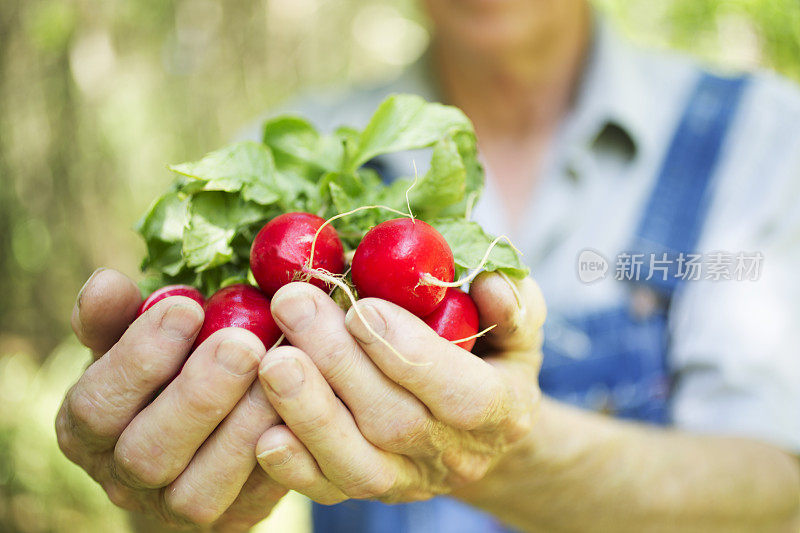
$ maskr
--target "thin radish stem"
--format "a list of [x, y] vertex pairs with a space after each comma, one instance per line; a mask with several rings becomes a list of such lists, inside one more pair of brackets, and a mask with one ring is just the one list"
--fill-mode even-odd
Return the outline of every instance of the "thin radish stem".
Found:
[[466, 203], [465, 216], [466, 220], [471, 220], [472, 212], [478, 196], [477, 193], [472, 193], [466, 198]]
[[407, 202], [408, 214], [387, 206], [379, 205], [362, 206], [347, 212], [338, 214], [324, 222], [316, 232], [313, 240], [308, 261], [306, 265], [307, 269], [313, 269], [313, 259], [317, 240], [321, 231], [335, 220], [342, 218], [366, 209], [384, 209], [409, 218], [413, 221], [415, 220], [410, 204], [409, 193], [417, 183], [418, 179], [418, 175], [415, 160], [412, 160], [415, 176], [414, 180], [405, 193]]
[[315, 235], [311, 245], [310, 254], [306, 266], [309, 270], [313, 270], [313, 261], [315, 250], [317, 240], [322, 230], [336, 220], [356, 213], [368, 209], [373, 209], [378, 208], [387, 210], [405, 217], [410, 217], [413, 221], [413, 216], [390, 207], [381, 205], [371, 205], [369, 206], [362, 206], [347, 212], [336, 215], [325, 221], [318, 229], [315, 233]]
[[307, 269], [307, 273], [311, 276], [330, 284], [333, 284], [340, 288], [347, 296], [351, 302], [352, 306], [360, 320], [367, 330], [401, 360], [409, 365], [422, 367], [431, 365], [431, 362], [423, 363], [412, 362], [403, 355], [385, 339], [372, 328], [357, 306], [357, 302], [352, 292], [346, 283], [327, 272], [321, 269]]
[[405, 196], [407, 203], [408, 213], [413, 223], [414, 219], [413, 213], [410, 204], [410, 199], [409, 194], [410, 192], [418, 182], [418, 172], [415, 160], [412, 159], [412, 163], [414, 170], [414, 180], [407, 190], [405, 192]]
[[498, 326], [495, 324], [471, 336], [457, 340], [449, 341], [454, 344], [459, 344], [463, 342], [469, 341], [483, 336]]
[[501, 277], [508, 285], [515, 297], [517, 305], [520, 310], [524, 310], [524, 304], [520, 293], [515, 283], [503, 272], [499, 271], [498, 273]]
[[281, 335], [273, 345], [267, 350], [268, 352], [274, 349], [280, 345], [285, 339], [285, 334], [281, 334]]
[[424, 285], [429, 285], [448, 288], [456, 288], [471, 282], [477, 276], [488, 261], [490, 255], [495, 246], [502, 240], [506, 240], [511, 247], [520, 255], [523, 255], [514, 245], [508, 237], [504, 236], [499, 236], [491, 243], [478, 266], [466, 277], [452, 282], [445, 282], [433, 276], [429, 273], [424, 273], [419, 284]]

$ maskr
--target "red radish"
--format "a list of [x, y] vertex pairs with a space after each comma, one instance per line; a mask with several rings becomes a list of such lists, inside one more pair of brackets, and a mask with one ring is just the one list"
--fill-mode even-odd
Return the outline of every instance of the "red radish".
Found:
[[424, 283], [423, 278], [426, 274], [444, 282], [453, 282], [455, 272], [453, 255], [446, 241], [438, 231], [424, 221], [407, 218], [399, 218], [381, 223], [370, 230], [358, 246], [352, 261], [352, 280], [361, 297], [376, 297], [390, 301], [421, 317], [430, 314], [444, 298], [447, 288]]
[[281, 332], [273, 319], [270, 309], [270, 300], [258, 289], [252, 286], [244, 284], [236, 284], [221, 289], [209, 298], [205, 307], [205, 320], [195, 342], [195, 348], [215, 332], [223, 328], [236, 327], [248, 330], [255, 334], [263, 343], [267, 349], [271, 348], [281, 336]]
[[[467, 293], [455, 288], [448, 288], [444, 300], [431, 314], [422, 319], [438, 334], [449, 341], [453, 341], [470, 337], [478, 333], [479, 325], [479, 319], [478, 310], [473, 300]], [[469, 352], [476, 342], [475, 338], [456, 344]]]
[[[268, 222], [257, 235], [251, 248], [250, 265], [254, 276], [260, 288], [271, 298], [279, 288], [295, 280], [297, 275], [302, 273], [308, 262], [316, 232], [326, 221], [313, 214], [297, 212], [280, 215]], [[344, 272], [343, 246], [334, 228], [329, 225], [321, 231], [314, 246], [314, 254], [312, 268], [324, 270], [333, 274], [340, 274]], [[318, 279], [310, 279], [311, 283], [326, 291], [326, 284]]]
[[140, 316], [155, 304], [168, 297], [175, 296], [184, 296], [193, 299], [202, 306], [205, 304], [205, 299], [198, 289], [187, 285], [168, 285], [157, 290], [150, 295], [141, 305], [137, 313], [137, 317]]

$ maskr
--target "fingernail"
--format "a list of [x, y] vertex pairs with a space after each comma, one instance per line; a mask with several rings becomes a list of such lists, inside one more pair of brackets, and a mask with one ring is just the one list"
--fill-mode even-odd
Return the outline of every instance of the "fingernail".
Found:
[[260, 358], [254, 349], [241, 341], [233, 339], [226, 339], [218, 344], [215, 354], [216, 360], [228, 373], [238, 376], [243, 376], [257, 369], [260, 362]]
[[286, 326], [291, 329], [301, 329], [303, 325], [314, 318], [316, 314], [316, 306], [311, 295], [307, 289], [298, 284], [296, 285], [289, 285], [281, 289], [271, 301], [271, 308], [276, 318]]
[[200, 309], [196, 306], [181, 304], [175, 304], [166, 311], [162, 318], [160, 325], [163, 332], [168, 336], [182, 340], [190, 339], [195, 334], [202, 324], [202, 315]]
[[287, 463], [292, 457], [292, 451], [286, 446], [280, 446], [276, 448], [267, 450], [256, 456], [259, 462], [271, 467], [281, 466]]
[[93, 272], [81, 288], [78, 294], [76, 303], [79, 311], [82, 305], [82, 299], [86, 290], [91, 284], [97, 274], [107, 269], [103, 267], [100, 267]]
[[[351, 307], [346, 316], [346, 323], [352, 334], [361, 340], [367, 342], [373, 340], [373, 333], [380, 336], [384, 335], [386, 331], [386, 324], [383, 318], [374, 307], [374, 306], [368, 303], [357, 303], [356, 306]], [[363, 317], [363, 321], [373, 330], [371, 332], [361, 324], [351, 327], [355, 324], [357, 324], [356, 319], [359, 313]]]
[[261, 378], [265, 383], [278, 397], [289, 398], [296, 396], [300, 391], [304, 382], [304, 373], [301, 365], [295, 358], [283, 358], [270, 361], [262, 366], [260, 373]]

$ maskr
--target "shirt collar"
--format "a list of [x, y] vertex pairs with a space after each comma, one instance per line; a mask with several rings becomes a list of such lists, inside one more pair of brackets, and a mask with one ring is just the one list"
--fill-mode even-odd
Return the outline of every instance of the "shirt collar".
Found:
[[647, 99], [648, 87], [644, 74], [639, 67], [641, 59], [638, 50], [631, 44], [623, 40], [602, 16], [595, 15], [592, 47], [583, 76], [570, 120], [574, 124], [577, 141], [583, 146], [591, 150], [597, 143], [598, 139], [612, 129], [628, 138], [636, 156], [651, 149], [655, 141], [649, 116]]

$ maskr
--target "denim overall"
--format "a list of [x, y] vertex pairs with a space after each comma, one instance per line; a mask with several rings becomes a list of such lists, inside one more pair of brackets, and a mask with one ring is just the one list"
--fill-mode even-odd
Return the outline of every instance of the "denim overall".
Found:
[[[748, 78], [722, 78], [704, 73], [699, 79], [674, 136], [628, 253], [645, 253], [648, 260], [643, 261], [637, 281], [632, 281], [631, 291], [649, 291], [660, 304], [646, 314], [634, 312], [630, 300], [615, 308], [580, 316], [550, 316], [545, 327], [544, 357], [540, 375], [540, 388], [549, 397], [590, 410], [607, 412], [615, 416], [660, 425], [669, 424], [669, 406], [670, 384], [666, 319], [670, 301], [680, 282], [676, 259], [679, 253], [690, 253], [695, 250], [713, 190], [712, 180], [719, 154]], [[490, 516], [449, 498], [439, 497], [425, 502], [391, 505], [366, 501], [349, 501], [333, 506], [313, 505], [314, 532], [320, 533], [481, 533], [510, 531]], [[666, 258], [668, 267], [649, 276], [649, 255], [654, 253], [659, 260]], [[373, 165], [387, 178], [386, 167], [376, 160]]]

